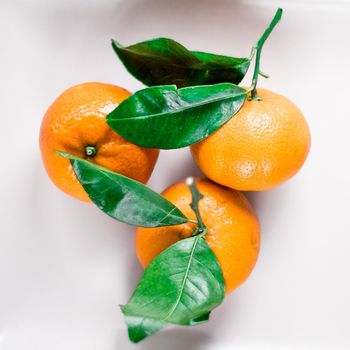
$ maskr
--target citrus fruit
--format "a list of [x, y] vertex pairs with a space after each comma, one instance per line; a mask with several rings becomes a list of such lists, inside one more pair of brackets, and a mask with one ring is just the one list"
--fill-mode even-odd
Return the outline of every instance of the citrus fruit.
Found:
[[129, 142], [108, 127], [104, 118], [125, 99], [131, 95], [128, 91], [120, 87], [108, 84], [91, 82], [81, 84], [70, 88], [63, 92], [53, 103], [47, 111], [42, 122], [40, 133], [40, 148], [45, 167], [50, 178], [60, 189], [78, 199], [89, 202], [88, 196], [77, 179], [69, 161], [56, 153], [55, 150], [64, 151], [88, 160], [99, 165], [144, 183], [148, 181], [158, 157], [159, 150], [142, 148]]
[[[258, 256], [260, 236], [259, 231], [259, 222], [251, 206], [246, 198], [241, 192], [220, 186], [206, 179], [196, 180], [196, 186], [203, 197], [199, 202], [199, 211], [204, 223], [209, 230], [205, 237], [208, 244], [216, 256], [222, 269], [226, 287], [226, 293], [230, 292], [238, 286], [248, 277], [254, 266]], [[136, 228], [136, 253], [141, 264], [144, 268], [162, 251], [179, 240], [190, 237], [194, 230], [196, 224], [186, 223], [181, 225], [153, 228]], [[192, 198], [188, 185], [184, 182], [179, 182], [166, 189], [162, 195], [175, 205], [189, 218], [195, 220], [196, 216], [190, 206]]]
[[213, 134], [198, 143], [191, 146], [191, 151], [194, 158], [199, 167], [206, 176], [219, 184], [243, 191], [257, 191], [271, 189], [287, 180], [297, 173], [305, 161], [310, 148], [310, 134], [308, 126], [300, 110], [289, 100], [285, 97], [265, 89], [258, 89], [258, 95], [262, 99], [258, 100], [248, 98], [237, 114]]

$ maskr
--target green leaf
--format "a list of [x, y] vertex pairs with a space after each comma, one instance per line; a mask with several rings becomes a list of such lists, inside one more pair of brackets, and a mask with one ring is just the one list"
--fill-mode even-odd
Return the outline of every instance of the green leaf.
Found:
[[179, 209], [170, 202], [160, 195], [141, 183], [119, 174], [67, 153], [57, 151], [57, 153], [66, 158], [70, 159], [75, 174], [92, 201], [103, 211], [112, 217], [118, 220], [135, 226], [150, 227], [157, 227], [182, 224], [189, 221]]
[[176, 89], [175, 85], [170, 85], [146, 88], [137, 92], [124, 101], [113, 111], [107, 117], [107, 123], [112, 129], [131, 142], [145, 147], [167, 149], [171, 149], [183, 147], [196, 143], [213, 133], [231, 118], [242, 107], [247, 95], [247, 90], [231, 83], [224, 83], [214, 85], [191, 87]]
[[121, 307], [128, 329], [130, 339], [135, 342], [142, 340], [143, 338], [156, 332], [168, 324], [174, 324], [188, 326], [208, 321], [209, 313], [222, 302], [225, 292], [225, 284], [220, 266], [214, 254], [207, 244], [201, 234], [181, 241], [174, 244], [157, 256], [146, 269], [128, 304]]
[[228, 82], [239, 84], [245, 75], [250, 65], [250, 58], [236, 58], [225, 56], [187, 50], [184, 46], [171, 39], [165, 38], [157, 38], [126, 47], [116, 41], [112, 40], [112, 47], [126, 68], [132, 75], [143, 83], [148, 86], [174, 84], [180, 87], [221, 83]]

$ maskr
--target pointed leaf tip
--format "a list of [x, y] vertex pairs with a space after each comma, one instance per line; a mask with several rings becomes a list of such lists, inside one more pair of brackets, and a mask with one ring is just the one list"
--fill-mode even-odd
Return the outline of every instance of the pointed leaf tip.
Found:
[[134, 226], [151, 227], [155, 227], [176, 225], [188, 222], [189, 220], [180, 210], [169, 201], [143, 184], [137, 181], [117, 173], [111, 171], [88, 161], [64, 152], [56, 152], [64, 157], [71, 159], [70, 160], [74, 171], [79, 181], [89, 196], [93, 203], [110, 216], [118, 220]]

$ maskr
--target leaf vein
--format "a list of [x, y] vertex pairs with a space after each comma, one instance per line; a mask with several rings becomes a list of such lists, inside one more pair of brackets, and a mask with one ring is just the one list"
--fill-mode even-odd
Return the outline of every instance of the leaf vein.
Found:
[[197, 103], [193, 104], [184, 106], [184, 107], [166, 112], [162, 112], [153, 114], [145, 115], [134, 116], [130, 118], [113, 118], [111, 113], [109, 119], [112, 121], [117, 121], [115, 122], [124, 121], [130, 121], [130, 119], [142, 119], [153, 118], [158, 117], [163, 115], [172, 116], [178, 113], [181, 113], [190, 110], [194, 109], [192, 110], [198, 109], [217, 102], [232, 99], [237, 99], [248, 94], [245, 92], [232, 96], [232, 95], [224, 97], [220, 97], [201, 103]]
[[181, 300], [182, 295], [184, 290], [187, 278], [189, 274], [190, 267], [192, 263], [192, 261], [196, 247], [200, 238], [200, 236], [197, 236], [194, 242], [190, 253], [188, 262], [187, 266], [182, 283], [176, 300], [175, 303], [167, 315], [163, 320], [163, 321], [167, 321], [175, 311], [179, 304]]

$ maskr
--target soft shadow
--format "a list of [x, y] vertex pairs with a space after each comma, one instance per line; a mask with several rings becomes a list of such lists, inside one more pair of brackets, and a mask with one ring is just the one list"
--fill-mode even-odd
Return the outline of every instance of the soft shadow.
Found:
[[128, 266], [128, 270], [130, 273], [127, 277], [127, 281], [125, 281], [126, 285], [128, 286], [127, 291], [129, 298], [135, 289], [143, 273], [143, 269], [136, 256], [136, 254], [129, 254], [128, 259], [126, 266]]
[[[183, 180], [189, 176], [199, 177], [203, 176], [198, 167], [191, 156], [189, 148], [185, 148], [173, 150], [162, 150], [160, 154], [159, 159], [155, 168], [152, 176], [149, 182], [150, 187], [160, 192], [170, 185], [179, 181]], [[158, 174], [161, 173], [161, 176]]]
[[188, 327], [177, 327], [171, 326], [137, 344], [131, 343], [127, 336], [127, 332], [126, 331], [118, 333], [118, 340], [116, 348], [117, 350], [121, 349], [126, 350], [131, 349], [154, 350], [179, 350], [183, 349], [198, 350], [203, 348], [204, 344], [207, 344], [211, 339], [210, 335], [202, 330], [195, 329], [202, 326]]
[[263, 234], [267, 233], [275, 226], [274, 224], [279, 216], [283, 211], [284, 204], [288, 198], [290, 192], [288, 188], [288, 184], [284, 184], [275, 189], [267, 191], [255, 192], [245, 192], [245, 194], [252, 205], [260, 221], [261, 225], [261, 229]]

